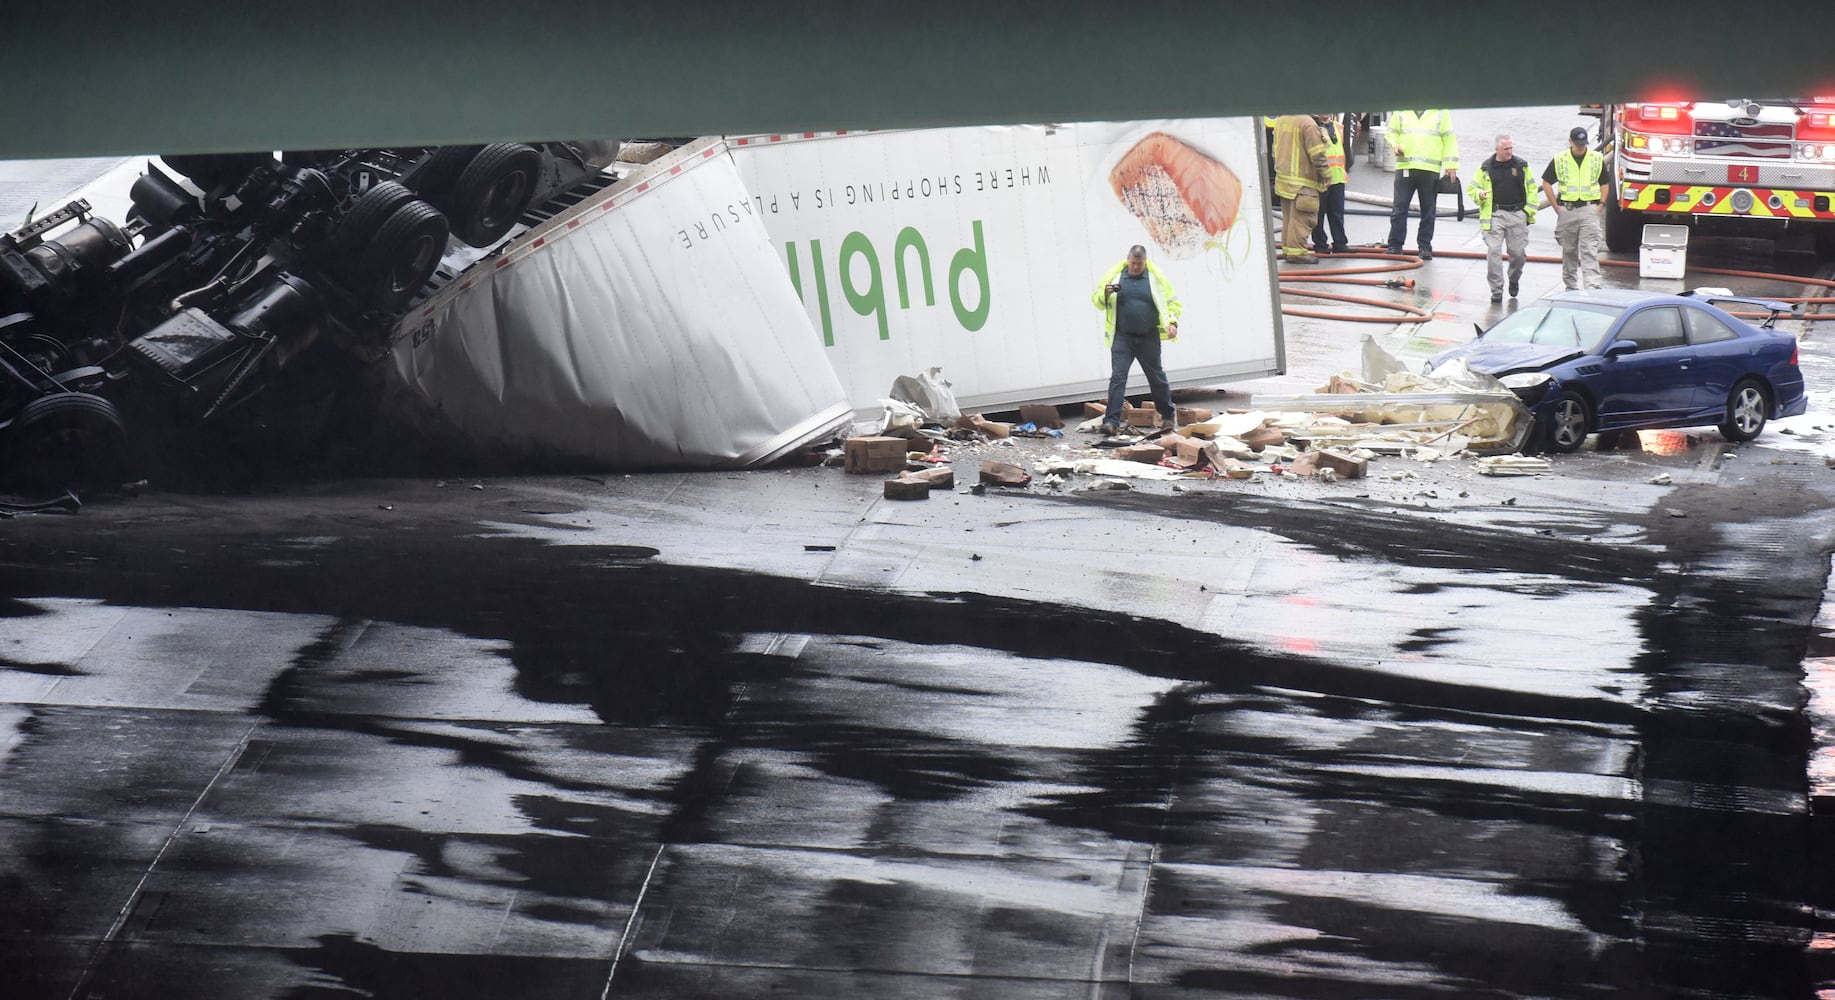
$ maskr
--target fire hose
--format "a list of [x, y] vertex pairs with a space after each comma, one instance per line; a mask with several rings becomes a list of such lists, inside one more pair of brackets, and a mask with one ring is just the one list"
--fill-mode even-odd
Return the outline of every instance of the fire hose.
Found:
[[[1361, 250], [1348, 253], [1319, 253], [1320, 261], [1358, 259], [1389, 262], [1338, 268], [1327, 271], [1287, 269], [1276, 271], [1281, 295], [1338, 301], [1393, 311], [1402, 315], [1361, 315], [1281, 306], [1283, 315], [1354, 322], [1421, 323], [1433, 318], [1428, 310], [1407, 303], [1297, 287], [1300, 283], [1376, 285], [1399, 290], [1413, 290], [1413, 278], [1392, 277], [1387, 279], [1359, 276], [1400, 272], [1422, 267], [1422, 258], [1410, 253], [1393, 254], [1377, 250]], [[1690, 268], [1691, 273], [1720, 275], [1803, 284], [1835, 289], [1835, 280], [1768, 272], [1712, 267]], [[1821, 306], [1835, 303], [1835, 296], [1775, 296], [1775, 301]], [[1485, 259], [1486, 253], [1475, 251], [1434, 251], [1436, 258]], [[1835, 319], [1835, 312], [1820, 311], [1790, 317], [1810, 322]], [[1529, 254], [1528, 262], [1560, 264], [1561, 257]], [[1637, 267], [1636, 261], [1600, 260], [1602, 266]], [[1731, 315], [1742, 318], [1763, 318], [1769, 314], [1730, 311]]]

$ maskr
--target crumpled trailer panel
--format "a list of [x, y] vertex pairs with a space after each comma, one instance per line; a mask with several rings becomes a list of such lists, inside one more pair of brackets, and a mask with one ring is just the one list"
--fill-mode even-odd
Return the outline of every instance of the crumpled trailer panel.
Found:
[[517, 237], [404, 317], [391, 343], [395, 372], [425, 407], [477, 444], [540, 460], [631, 468], [747, 466], [766, 462], [833, 433], [852, 417], [843, 391], [722, 140], [708, 137], [637, 169], [611, 187]]

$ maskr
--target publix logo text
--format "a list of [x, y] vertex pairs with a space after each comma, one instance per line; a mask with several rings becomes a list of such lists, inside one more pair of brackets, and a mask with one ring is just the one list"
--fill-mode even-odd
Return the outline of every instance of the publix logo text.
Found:
[[[790, 279], [800, 299], [808, 301], [802, 260], [805, 245], [825, 346], [834, 346], [829, 288], [837, 283], [848, 306], [861, 317], [876, 316], [879, 338], [889, 340], [886, 271], [890, 270], [896, 286], [899, 308], [910, 310], [911, 273], [914, 269], [921, 284], [925, 307], [937, 305], [933, 282], [932, 258], [927, 239], [913, 226], [898, 231], [885, 258], [866, 234], [855, 230], [842, 238], [830, 272], [822, 239], [809, 239], [803, 247], [793, 240], [784, 246]], [[989, 277], [981, 220], [972, 220], [972, 245], [958, 250], [950, 257], [945, 285], [957, 322], [968, 332], [979, 331], [987, 322], [991, 301]], [[975, 278], [974, 309], [965, 304], [961, 280], [965, 273]]]

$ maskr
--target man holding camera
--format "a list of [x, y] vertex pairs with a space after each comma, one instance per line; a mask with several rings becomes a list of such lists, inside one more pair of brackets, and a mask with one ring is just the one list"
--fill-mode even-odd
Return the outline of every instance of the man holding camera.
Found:
[[1161, 361], [1161, 342], [1176, 340], [1182, 307], [1167, 277], [1147, 259], [1144, 245], [1132, 245], [1125, 259], [1110, 269], [1101, 279], [1091, 299], [1096, 307], [1105, 311], [1105, 338], [1111, 350], [1111, 376], [1102, 430], [1109, 435], [1120, 433], [1128, 376], [1133, 363], [1138, 362], [1148, 382], [1149, 389], [1163, 428], [1174, 427], [1176, 412], [1171, 399], [1169, 383]]

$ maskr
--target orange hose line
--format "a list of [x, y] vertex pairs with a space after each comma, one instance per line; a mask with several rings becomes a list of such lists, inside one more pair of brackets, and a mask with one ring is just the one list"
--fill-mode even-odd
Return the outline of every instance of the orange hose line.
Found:
[[1424, 322], [1432, 317], [1426, 310], [1409, 304], [1331, 292], [1282, 287], [1282, 294], [1338, 301], [1401, 312], [1403, 316], [1381, 315], [1362, 316], [1336, 313], [1293, 309], [1283, 306], [1282, 314], [1357, 322], [1417, 323]]
[[[1351, 322], [1425, 322], [1431, 315], [1416, 307], [1374, 299], [1311, 292], [1289, 287], [1289, 282], [1387, 285], [1386, 279], [1347, 277], [1353, 275], [1390, 273], [1422, 267], [1424, 263], [1415, 253], [1391, 254], [1379, 251], [1356, 252], [1321, 255], [1322, 259], [1366, 258], [1394, 262], [1377, 265], [1329, 269], [1321, 272], [1289, 270], [1277, 270], [1280, 294], [1332, 299], [1405, 312], [1405, 317], [1353, 315], [1283, 307], [1281, 314]], [[1722, 275], [1835, 288], [1835, 280], [1768, 272], [1712, 267], [1688, 268], [1693, 273]], [[1776, 301], [1820, 305], [1835, 303], [1835, 297], [1772, 296]], [[1482, 260], [1488, 255], [1484, 252], [1449, 250], [1435, 252], [1437, 257]], [[1808, 322], [1835, 320], [1835, 310], [1788, 317]], [[1563, 261], [1559, 256], [1528, 255], [1528, 262], [1558, 264]], [[1637, 267], [1638, 262], [1601, 259], [1602, 266]], [[1734, 316], [1744, 319], [1766, 318], [1769, 314], [1729, 312]]]

